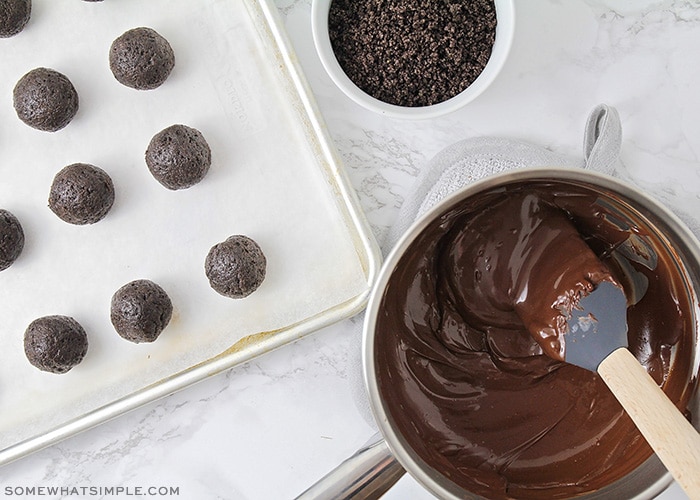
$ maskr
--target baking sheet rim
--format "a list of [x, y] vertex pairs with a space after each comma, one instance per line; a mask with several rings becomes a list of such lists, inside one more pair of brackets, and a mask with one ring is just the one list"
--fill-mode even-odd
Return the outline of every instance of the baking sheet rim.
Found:
[[[101, 407], [48, 431], [15, 444], [0, 451], [0, 466], [7, 464], [127, 413], [142, 406], [168, 396], [261, 355], [299, 339], [312, 332], [348, 317], [364, 308], [369, 294], [369, 289], [351, 300], [287, 328], [272, 332], [262, 332], [242, 339], [233, 346], [219, 355]], [[258, 337], [257, 342], [251, 347], [247, 340], [251, 337]]]

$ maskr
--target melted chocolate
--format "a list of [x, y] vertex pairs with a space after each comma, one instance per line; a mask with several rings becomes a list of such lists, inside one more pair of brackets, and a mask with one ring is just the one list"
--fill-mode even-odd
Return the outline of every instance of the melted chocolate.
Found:
[[[467, 490], [491, 498], [565, 498], [596, 490], [624, 476], [650, 456], [651, 450], [597, 374], [563, 362], [565, 351], [566, 312], [603, 280], [621, 285], [628, 299], [627, 321], [630, 349], [681, 408], [687, 404], [694, 326], [683, 278], [671, 249], [661, 242], [638, 216], [634, 224], [622, 222], [634, 216], [621, 205], [587, 187], [557, 181], [511, 185], [475, 196], [446, 212], [421, 233], [401, 259], [387, 286], [376, 325], [375, 364], [379, 388], [387, 412], [401, 435], [424, 462]], [[671, 357], [673, 345], [678, 355]]]

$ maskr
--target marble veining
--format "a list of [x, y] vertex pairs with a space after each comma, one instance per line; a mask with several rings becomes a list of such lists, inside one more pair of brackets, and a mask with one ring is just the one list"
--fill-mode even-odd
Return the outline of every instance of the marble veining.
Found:
[[335, 137], [336, 143], [359, 197], [361, 206], [368, 218], [380, 245], [404, 199], [405, 193], [404, 186], [409, 185], [418, 174], [425, 159], [420, 152], [414, 149], [407, 143], [379, 131], [362, 130], [355, 136], [344, 135]]

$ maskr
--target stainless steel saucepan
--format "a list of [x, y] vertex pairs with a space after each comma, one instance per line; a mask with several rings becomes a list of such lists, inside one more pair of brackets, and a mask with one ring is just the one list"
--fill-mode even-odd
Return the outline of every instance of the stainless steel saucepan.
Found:
[[[700, 289], [700, 243], [684, 223], [668, 209], [635, 187], [614, 178], [582, 169], [568, 168], [537, 168], [518, 170], [490, 177], [475, 183], [448, 197], [413, 224], [387, 258], [367, 308], [364, 327], [363, 362], [365, 378], [371, 406], [380, 434], [375, 442], [369, 444], [301, 495], [299, 499], [379, 498], [406, 471], [421, 485], [440, 499], [481, 498], [471, 492], [466, 491], [425, 463], [411, 447], [394, 422], [377, 379], [376, 361], [378, 336], [392, 333], [375, 329], [385, 289], [401, 258], [420, 234], [437, 218], [471, 197], [515, 183], [556, 181], [582, 187], [594, 194], [614, 211], [629, 228], [644, 227], [645, 238], [654, 238], [653, 248], [674, 260], [682, 277], [684, 289], [692, 306], [693, 317], [688, 319], [694, 341], [684, 344], [691, 349], [691, 367], [685, 394], [691, 393], [688, 409], [695, 429], [700, 429], [700, 398], [697, 383], [700, 358], [698, 351], [698, 293]], [[672, 478], [656, 456], [652, 455], [648, 460], [615, 482], [578, 498], [587, 499], [619, 498], [652, 499], [670, 485]], [[671, 357], [671, 371], [673, 366], [675, 352]]]

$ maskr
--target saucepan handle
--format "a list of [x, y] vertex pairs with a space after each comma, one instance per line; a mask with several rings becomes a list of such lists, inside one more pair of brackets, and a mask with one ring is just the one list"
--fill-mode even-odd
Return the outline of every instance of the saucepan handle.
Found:
[[296, 500], [378, 499], [395, 484], [405, 471], [395, 459], [382, 437], [378, 433], [370, 442], [300, 495]]

